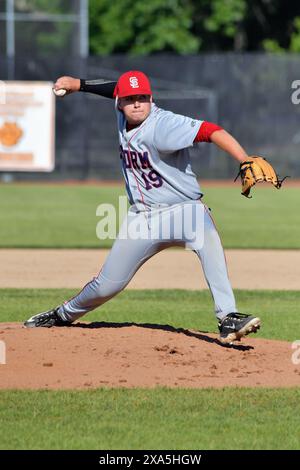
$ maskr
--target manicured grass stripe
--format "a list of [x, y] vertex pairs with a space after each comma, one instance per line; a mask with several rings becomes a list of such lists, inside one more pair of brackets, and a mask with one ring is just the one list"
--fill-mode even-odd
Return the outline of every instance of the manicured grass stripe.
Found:
[[[84, 321], [128, 322], [162, 324], [167, 324], [177, 327], [197, 329], [203, 331], [217, 331], [216, 321], [213, 312], [213, 304], [209, 291], [167, 290], [126, 290], [99, 308], [84, 317]], [[261, 337], [291, 341], [300, 339], [300, 317], [299, 313], [300, 291], [250, 291], [236, 290], [235, 293], [240, 312], [248, 312], [260, 316], [264, 325], [256, 337]], [[23, 321], [33, 314], [50, 308], [73, 296], [78, 291], [65, 289], [0, 289], [0, 321], [4, 322], [15, 321]]]
[[[122, 186], [102, 187], [99, 181], [99, 187], [78, 185], [71, 186], [65, 185], [0, 185], [0, 247], [75, 247], [88, 248], [111, 247], [112, 240], [99, 240], [96, 235], [96, 227], [101, 218], [95, 214], [98, 205], [104, 203], [112, 203], [118, 211], [118, 196], [126, 194]], [[253, 192], [253, 198], [248, 200], [240, 195], [240, 188], [238, 183], [235, 187], [222, 188], [202, 187], [205, 194], [203, 201], [211, 208], [225, 248], [281, 248], [285, 249], [300, 248], [300, 189], [284, 187], [279, 191], [266, 185], [257, 185]]]
[[1, 449], [213, 449], [299, 449], [300, 423], [300, 389], [205, 389], [199, 390], [158, 388], [150, 390], [140, 389], [101, 389], [83, 392], [60, 391], [56, 392], [0, 391], [0, 409]]
[[0, 235], [0, 247], [23, 247], [40, 248], [44, 247], [69, 248], [75, 248], [108, 247], [112, 245], [111, 240], [99, 240], [96, 235], [96, 226], [100, 219], [96, 214], [96, 210], [99, 204], [110, 203], [118, 208], [118, 196], [125, 193], [121, 186], [109, 187], [101, 187], [99, 182], [99, 188], [94, 186], [79, 186], [24, 185], [0, 185], [0, 218], [1, 222]]
[[212, 209], [212, 214], [215, 219], [225, 248], [262, 248], [266, 249], [277, 248], [287, 249], [300, 248], [300, 213], [299, 209], [300, 197], [300, 188], [284, 188], [277, 190], [267, 185], [258, 185], [254, 188], [252, 200], [237, 195], [238, 188], [208, 188], [205, 192], [205, 201]]

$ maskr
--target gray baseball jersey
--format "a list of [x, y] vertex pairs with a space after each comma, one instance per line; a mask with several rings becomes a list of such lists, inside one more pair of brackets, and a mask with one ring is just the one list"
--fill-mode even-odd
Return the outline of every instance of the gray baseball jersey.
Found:
[[127, 192], [130, 204], [136, 204], [140, 210], [147, 210], [150, 206], [164, 204], [172, 205], [189, 200], [198, 200], [202, 195], [195, 175], [192, 171], [188, 147], [192, 147], [195, 138], [203, 121], [197, 120], [170, 112], [159, 108], [154, 104], [152, 104], [150, 113], [146, 120], [137, 128], [127, 131], [125, 115], [116, 107], [118, 122], [120, 149], [120, 155], [123, 173], [125, 179]]
[[[129, 236], [116, 239], [103, 267], [98, 275], [88, 283], [78, 295], [60, 306], [59, 313], [64, 320], [73, 321], [104, 303], [124, 289], [138, 269], [150, 258], [159, 252], [171, 246], [185, 246], [187, 241], [185, 230], [181, 232], [181, 236], [170, 230], [167, 238], [162, 236], [163, 231], [159, 231], [159, 237], [152, 237], [152, 227], [157, 221], [172, 221], [177, 228], [184, 224], [186, 229], [194, 225], [194, 217], [192, 212], [185, 212], [185, 206], [191, 205], [198, 209], [202, 205], [204, 209], [201, 228], [196, 225], [196, 233], [201, 232], [203, 244], [200, 248], [198, 244], [190, 246], [201, 261], [205, 275], [215, 303], [215, 313], [219, 319], [236, 310], [234, 295], [228, 277], [226, 263], [220, 239], [208, 210], [199, 199], [203, 195], [191, 167], [188, 147], [192, 146], [195, 138], [203, 121], [196, 120], [161, 109], [152, 103], [150, 114], [140, 126], [127, 131], [125, 117], [116, 107], [118, 121], [121, 162], [129, 200], [132, 205], [120, 231], [123, 234], [123, 226], [127, 227], [128, 220], [141, 228], [141, 235], [138, 239]], [[154, 215], [153, 219], [146, 217], [147, 223], [145, 223], [145, 211]], [[175, 206], [179, 211], [172, 211]], [[168, 206], [162, 208], [156, 206]]]

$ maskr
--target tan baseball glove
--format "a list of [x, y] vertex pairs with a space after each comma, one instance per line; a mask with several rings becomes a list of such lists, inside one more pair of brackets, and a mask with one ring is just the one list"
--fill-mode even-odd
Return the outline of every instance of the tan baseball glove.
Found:
[[239, 172], [237, 176], [234, 181], [236, 181], [239, 176], [241, 176], [242, 190], [241, 194], [247, 197], [252, 197], [249, 196], [251, 188], [257, 183], [266, 181], [271, 183], [278, 189], [280, 188], [284, 179], [280, 180], [274, 169], [270, 163], [264, 158], [260, 156], [249, 156], [245, 161], [241, 162]]

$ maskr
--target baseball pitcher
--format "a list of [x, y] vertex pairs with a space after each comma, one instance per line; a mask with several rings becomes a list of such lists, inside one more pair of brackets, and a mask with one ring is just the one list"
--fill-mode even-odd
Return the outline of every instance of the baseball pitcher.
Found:
[[[202, 202], [203, 194], [191, 166], [189, 148], [201, 142], [211, 142], [226, 152], [242, 166], [245, 162], [249, 165], [253, 158], [248, 156], [237, 140], [221, 127], [213, 123], [176, 114], [157, 107], [153, 100], [151, 85], [147, 76], [139, 71], [130, 71], [121, 75], [118, 81], [86, 80], [66, 76], [58, 79], [54, 87], [55, 94], [62, 96], [78, 91], [94, 93], [114, 100], [117, 119], [120, 150], [120, 160], [130, 206], [127, 217], [99, 274], [88, 283], [76, 296], [53, 309], [34, 315], [25, 322], [25, 327], [42, 327], [67, 326], [90, 311], [100, 306], [123, 290], [140, 267], [150, 258], [159, 252], [171, 246], [189, 246], [200, 260], [212, 296], [222, 344], [229, 344], [259, 330], [261, 322], [259, 318], [251, 315], [238, 313], [233, 292], [229, 281], [224, 254], [220, 239], [209, 210]], [[141, 232], [141, 237], [133, 237], [125, 230], [132, 224], [139, 225]], [[172, 220], [172, 229], [166, 231], [160, 230], [161, 223]], [[196, 233], [194, 239], [186, 235], [190, 233]]]

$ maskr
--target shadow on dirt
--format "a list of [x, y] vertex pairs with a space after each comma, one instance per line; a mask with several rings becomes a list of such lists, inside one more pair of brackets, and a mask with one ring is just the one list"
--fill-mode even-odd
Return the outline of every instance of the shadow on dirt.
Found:
[[223, 345], [217, 338], [213, 338], [205, 334], [206, 332], [196, 332], [192, 331], [182, 328], [176, 328], [170, 325], [166, 325], [146, 323], [125, 322], [121, 323], [111, 322], [99, 322], [83, 323], [77, 322], [67, 327], [88, 329], [111, 328], [135, 327], [151, 329], [160, 330], [166, 331], [174, 333], [181, 334], [201, 340], [210, 343], [214, 343], [226, 348], [228, 348], [243, 351], [254, 349], [254, 346], [236, 344], [230, 345]]

